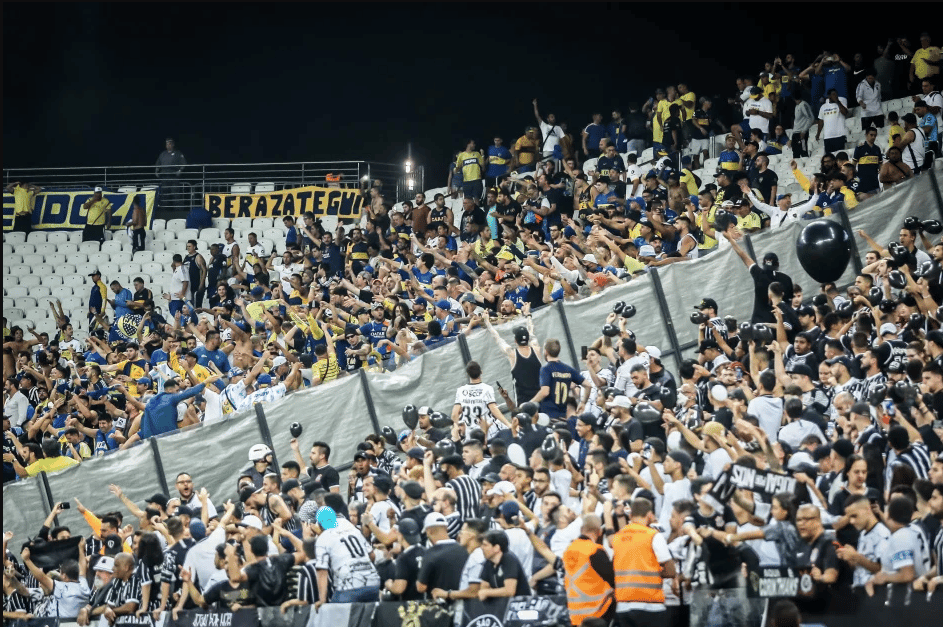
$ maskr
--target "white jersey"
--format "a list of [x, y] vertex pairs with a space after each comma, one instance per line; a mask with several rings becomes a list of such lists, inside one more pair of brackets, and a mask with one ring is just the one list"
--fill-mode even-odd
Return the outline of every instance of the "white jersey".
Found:
[[330, 572], [332, 584], [335, 591], [340, 591], [379, 585], [380, 578], [369, 556], [373, 549], [362, 533], [345, 520], [338, 520], [338, 527], [326, 530], [317, 537], [315, 548], [315, 565], [318, 570], [326, 570]]
[[469, 555], [462, 569], [459, 589], [463, 590], [468, 588], [470, 584], [480, 583], [480, 573], [485, 560], [482, 549], [478, 547]]
[[287, 394], [287, 389], [284, 383], [279, 383], [269, 387], [259, 389], [244, 397], [236, 411], [240, 411], [250, 409], [256, 404], [261, 403], [272, 403], [281, 399]]
[[66, 340], [60, 341], [58, 345], [61, 357], [66, 360], [73, 360], [76, 355], [81, 355], [83, 351], [82, 343], [75, 339], [66, 341]]
[[477, 428], [480, 418], [485, 417], [489, 424], [488, 439], [498, 432], [495, 419], [491, 414], [489, 404], [496, 403], [493, 386], [483, 383], [463, 385], [457, 389], [454, 403], [461, 407], [460, 419], [469, 429]]
[[228, 415], [240, 410], [247, 396], [244, 378], [237, 383], [226, 386], [220, 395], [220, 401], [222, 415]]
[[265, 263], [263, 260], [266, 256], [264, 248], [262, 245], [257, 243], [256, 245], [250, 246], [244, 251], [240, 251], [243, 257], [243, 272], [250, 275], [254, 274], [253, 265], [255, 263], [260, 263], [264, 268]]

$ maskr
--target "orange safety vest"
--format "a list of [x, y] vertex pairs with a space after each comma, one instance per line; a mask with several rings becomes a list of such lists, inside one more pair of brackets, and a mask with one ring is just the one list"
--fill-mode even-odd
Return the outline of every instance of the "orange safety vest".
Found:
[[612, 536], [611, 541], [614, 553], [613, 563], [615, 574], [615, 597], [618, 602], [664, 603], [665, 599], [660, 565], [657, 560], [652, 547], [653, 536], [657, 533], [654, 529], [637, 523], [631, 523]]
[[571, 543], [564, 553], [563, 560], [565, 571], [565, 586], [572, 625], [581, 625], [586, 618], [602, 618], [612, 605], [612, 588], [591, 566], [589, 557], [602, 547], [591, 540], [584, 538], [579, 538]]

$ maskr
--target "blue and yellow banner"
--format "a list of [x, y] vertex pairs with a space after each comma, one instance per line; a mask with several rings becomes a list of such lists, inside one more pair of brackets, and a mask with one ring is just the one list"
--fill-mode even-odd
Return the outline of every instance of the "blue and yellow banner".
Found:
[[[86, 210], [82, 207], [94, 193], [88, 189], [77, 190], [71, 189], [45, 188], [42, 192], [36, 195], [33, 200], [32, 229], [37, 230], [82, 230], [86, 223]], [[104, 191], [102, 196], [112, 202], [112, 217], [109, 230], [122, 230], [130, 217], [133, 202], [136, 195], [145, 209], [147, 228], [151, 225], [157, 201], [158, 189], [153, 189], [134, 193], [121, 193]], [[4, 190], [3, 199], [3, 232], [11, 231], [13, 227], [14, 211], [14, 195]]]
[[358, 189], [343, 189], [308, 186], [260, 194], [205, 194], [204, 207], [215, 218], [233, 219], [238, 218], [255, 218], [292, 216], [298, 218], [307, 212], [312, 212], [315, 218], [334, 216], [340, 219], [359, 219], [362, 213], [363, 197]]

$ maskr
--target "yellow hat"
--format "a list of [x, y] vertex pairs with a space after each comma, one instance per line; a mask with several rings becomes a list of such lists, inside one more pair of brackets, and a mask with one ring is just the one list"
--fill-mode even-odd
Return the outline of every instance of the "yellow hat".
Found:
[[723, 438], [725, 433], [725, 429], [721, 423], [713, 421], [711, 421], [704, 424], [702, 429], [702, 433], [706, 435], [710, 435], [719, 438]]

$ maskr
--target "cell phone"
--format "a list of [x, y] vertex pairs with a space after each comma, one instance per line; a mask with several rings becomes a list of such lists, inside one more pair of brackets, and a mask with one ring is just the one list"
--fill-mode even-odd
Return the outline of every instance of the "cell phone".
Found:
[[589, 355], [589, 346], [582, 346], [584, 347], [580, 348], [580, 352], [583, 356], [581, 358], [583, 361], [587, 361], [586, 360], [587, 355]]
[[504, 389], [500, 382], [498, 381], [495, 382], [495, 383], [498, 390], [502, 390]]
[[59, 508], [60, 510], [64, 510], [71, 509], [71, 503], [69, 502], [60, 502], [59, 504]]

